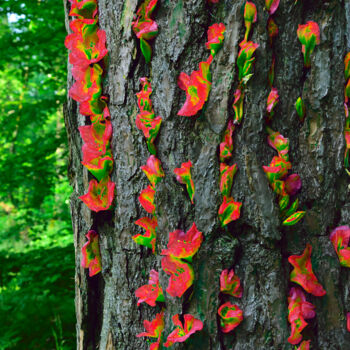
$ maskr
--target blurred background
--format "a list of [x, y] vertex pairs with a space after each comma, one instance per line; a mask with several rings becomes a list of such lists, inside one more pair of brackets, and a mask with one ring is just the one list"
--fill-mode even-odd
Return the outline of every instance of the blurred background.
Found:
[[65, 33], [63, 4], [61, 0], [0, 0], [0, 229], [0, 349], [75, 349], [74, 278], [74, 249], [69, 210], [69, 198], [71, 191], [66, 175], [67, 163], [67, 145], [62, 112], [62, 106], [66, 98], [66, 71], [67, 51], [64, 45]]

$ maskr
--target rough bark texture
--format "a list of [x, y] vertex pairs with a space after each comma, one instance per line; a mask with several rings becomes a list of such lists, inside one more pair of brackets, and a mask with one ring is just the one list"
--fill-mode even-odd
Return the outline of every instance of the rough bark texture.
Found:
[[[78, 197], [86, 192], [89, 180], [87, 172], [80, 163], [82, 142], [77, 128], [88, 120], [77, 113], [77, 104], [69, 99], [65, 115], [70, 144], [69, 176], [75, 191], [71, 199], [72, 215], [76, 249], [76, 283], [77, 349], [125, 350], [148, 349], [146, 340], [134, 336], [143, 330], [143, 319], [151, 320], [159, 309], [143, 304], [137, 307], [134, 291], [147, 282], [149, 270], [153, 267], [160, 272], [161, 283], [165, 291], [168, 278], [160, 269], [160, 256], [153, 256], [149, 249], [137, 246], [130, 237], [139, 231], [133, 222], [145, 214], [137, 200], [138, 193], [149, 184], [140, 168], [149, 156], [142, 134], [135, 126], [135, 118], [138, 112], [135, 94], [140, 90], [139, 77], [151, 76], [154, 91], [151, 96], [156, 114], [164, 118], [156, 145], [166, 176], [157, 188], [156, 199], [158, 223], [158, 250], [166, 246], [169, 232], [179, 228], [187, 230], [194, 221], [205, 237], [202, 247], [194, 259], [195, 283], [182, 299], [166, 296], [166, 336], [172, 327], [171, 316], [177, 313], [191, 313], [203, 321], [204, 329], [193, 336], [185, 344], [173, 345], [173, 349], [292, 349], [287, 340], [290, 330], [287, 320], [287, 295], [290, 287], [288, 255], [301, 254], [307, 242], [313, 245], [312, 261], [314, 272], [327, 291], [327, 295], [321, 298], [308, 295], [308, 300], [316, 305], [317, 315], [303, 333], [312, 341], [312, 349], [350, 349], [350, 333], [346, 332], [345, 313], [350, 310], [350, 270], [341, 267], [328, 237], [331, 230], [340, 224], [350, 224], [349, 180], [342, 166], [344, 149], [343, 129], [344, 125], [343, 94], [344, 85], [343, 60], [345, 53], [350, 50], [350, 1], [293, 0], [281, 2], [275, 17], [280, 31], [275, 47], [277, 57], [275, 84], [281, 97], [271, 126], [290, 139], [290, 156], [294, 171], [300, 174], [304, 185], [298, 199], [307, 212], [303, 222], [289, 228], [282, 227], [278, 214], [278, 204], [262, 169], [276, 153], [267, 145], [264, 119], [268, 87], [267, 76], [271, 61], [271, 52], [265, 27], [268, 15], [263, 0], [255, 0], [258, 11], [258, 22], [254, 25], [252, 40], [259, 43], [253, 77], [249, 82], [245, 99], [245, 114], [242, 126], [236, 130], [234, 138], [234, 159], [239, 169], [234, 181], [233, 197], [243, 202], [242, 217], [224, 230], [220, 228], [217, 213], [220, 204], [218, 146], [229, 117], [234, 113], [231, 106], [234, 89], [237, 85], [236, 59], [238, 44], [243, 39], [244, 29], [241, 8], [243, 1], [221, 0], [218, 6], [209, 6], [205, 0], [160, 0], [154, 15], [161, 31], [154, 41], [152, 63], [146, 66], [131, 28], [131, 20], [141, 0], [99, 0], [100, 27], [106, 31], [109, 54], [108, 74], [104, 87], [109, 103], [113, 126], [112, 147], [115, 163], [112, 179], [116, 184], [117, 199], [115, 210], [108, 213], [91, 213]], [[178, 117], [177, 112], [183, 104], [185, 94], [177, 86], [177, 77], [181, 71], [188, 73], [198, 68], [198, 63], [209, 56], [205, 46], [207, 27], [216, 22], [223, 22], [227, 29], [223, 48], [215, 58], [212, 67], [212, 89], [205, 110], [197, 117]], [[217, 308], [224, 301], [219, 299], [219, 276], [222, 269], [233, 267], [243, 283], [244, 292], [242, 300], [224, 298], [240, 305], [244, 312], [244, 321], [235, 331], [223, 336], [218, 330]], [[82, 246], [87, 232], [92, 226], [99, 232], [103, 267], [102, 273], [91, 279], [80, 266]], [[301, 47], [296, 35], [297, 25], [309, 20], [317, 21], [321, 31], [321, 43], [313, 53], [311, 70], [304, 75]], [[195, 205], [191, 205], [187, 195], [175, 181], [173, 169], [189, 159], [195, 164], [192, 173], [196, 188]], [[299, 95], [303, 97], [308, 111], [304, 125], [300, 124], [293, 105]], [[73, 83], [69, 75], [68, 88]]]

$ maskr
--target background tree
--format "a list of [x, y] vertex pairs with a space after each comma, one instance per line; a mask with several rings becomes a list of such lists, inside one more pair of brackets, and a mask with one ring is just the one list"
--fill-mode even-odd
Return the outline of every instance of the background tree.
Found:
[[0, 0], [0, 198], [0, 319], [3, 326], [0, 330], [0, 349], [71, 349], [75, 346], [74, 287], [74, 251], [68, 201], [71, 191], [67, 178], [67, 140], [63, 120], [62, 105], [66, 97], [66, 50], [64, 46], [65, 31], [64, 22], [64, 9], [61, 1], [5, 0]]
[[[173, 347], [179, 349], [291, 349], [287, 341], [290, 329], [287, 319], [287, 296], [290, 288], [289, 275], [291, 267], [287, 259], [290, 254], [301, 254], [307, 242], [313, 245], [312, 260], [315, 274], [328, 292], [323, 298], [309, 297], [317, 311], [317, 317], [309, 322], [305, 335], [316, 349], [344, 349], [350, 346], [350, 338], [345, 326], [345, 313], [350, 310], [349, 289], [349, 271], [340, 266], [329, 238], [330, 231], [339, 225], [350, 223], [348, 177], [343, 168], [344, 141], [343, 132], [344, 125], [343, 92], [344, 88], [343, 59], [349, 49], [350, 5], [349, 1], [285, 1], [280, 3], [275, 19], [280, 31], [274, 49], [276, 54], [275, 83], [281, 99], [275, 110], [273, 127], [290, 140], [290, 155], [293, 168], [302, 178], [303, 186], [299, 195], [300, 207], [308, 212], [302, 222], [290, 228], [281, 226], [276, 197], [271, 190], [262, 168], [276, 154], [266, 143], [265, 119], [266, 101], [270, 90], [267, 79], [272, 57], [266, 29], [268, 14], [264, 9], [264, 1], [257, 0], [258, 20], [254, 26], [252, 40], [260, 45], [256, 53], [254, 75], [247, 84], [244, 122], [235, 132], [233, 161], [237, 163], [239, 170], [234, 180], [233, 197], [243, 203], [241, 218], [229, 225], [227, 230], [220, 228], [217, 215], [220, 203], [218, 147], [228, 120], [233, 114], [232, 105], [237, 79], [236, 59], [238, 45], [245, 35], [241, 10], [243, 1], [220, 0], [217, 5], [211, 6], [204, 0], [159, 1], [154, 17], [160, 29], [159, 34], [153, 43], [153, 56], [150, 64], [146, 65], [131, 27], [133, 16], [141, 2], [99, 0], [99, 24], [106, 32], [109, 57], [104, 93], [108, 95], [113, 129], [112, 149], [115, 161], [112, 179], [116, 184], [116, 205], [113, 211], [94, 214], [77, 198], [87, 191], [89, 176], [81, 164], [81, 140], [77, 127], [86, 124], [87, 118], [79, 115], [76, 103], [68, 99], [65, 116], [70, 148], [69, 177], [74, 190], [71, 200], [76, 252], [76, 300], [78, 349], [135, 349], [148, 347], [144, 340], [135, 336], [143, 330], [142, 320], [153, 319], [158, 310], [142, 304], [139, 308], [134, 293], [137, 288], [146, 283], [151, 267], [160, 271], [160, 282], [165, 291], [168, 278], [160, 267], [160, 256], [155, 257], [150, 250], [136, 245], [130, 237], [139, 230], [133, 223], [143, 214], [136, 197], [148, 183], [140, 168], [149, 156], [142, 134], [136, 127], [135, 118], [138, 112], [135, 94], [140, 90], [139, 78], [146, 76], [151, 78], [154, 91], [151, 96], [156, 114], [162, 116], [163, 122], [156, 144], [166, 177], [157, 186], [156, 198], [158, 225], [158, 249], [166, 248], [168, 233], [178, 228], [186, 230], [195, 222], [206, 238], [194, 259], [195, 283], [182, 299], [166, 296], [166, 336], [172, 328], [170, 317], [176, 313], [192, 313], [203, 321], [204, 329], [191, 337], [188, 342]], [[212, 89], [204, 111], [196, 117], [187, 118], [176, 116], [184, 101], [184, 92], [177, 87], [177, 79], [181, 71], [190, 74], [208, 55], [205, 46], [207, 29], [211, 24], [221, 22], [226, 25], [224, 45], [212, 64]], [[222, 269], [233, 267], [243, 283], [244, 293], [239, 303], [244, 311], [244, 321], [232, 334], [222, 335], [218, 330], [217, 308], [223, 302], [219, 298], [219, 276]], [[91, 226], [99, 232], [103, 272], [91, 279], [81, 267], [81, 247], [86, 242], [85, 235]], [[296, 34], [298, 26], [309, 20], [318, 22], [321, 32], [321, 42], [314, 52], [310, 71], [304, 70], [300, 44]], [[176, 181], [172, 170], [189, 159], [193, 162], [192, 177], [197, 188], [193, 206]], [[293, 104], [301, 94], [306, 104], [308, 113], [303, 125], [299, 121]], [[72, 86], [73, 80], [69, 72], [68, 86]], [[66, 1], [66, 14], [70, 4]]]

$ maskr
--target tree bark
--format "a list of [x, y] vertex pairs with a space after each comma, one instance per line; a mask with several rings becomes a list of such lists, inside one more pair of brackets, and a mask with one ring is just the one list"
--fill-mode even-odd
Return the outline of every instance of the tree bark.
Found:
[[[252, 40], [260, 45], [257, 51], [253, 78], [248, 82], [244, 104], [244, 121], [235, 131], [233, 162], [237, 163], [239, 170], [234, 180], [233, 197], [243, 203], [241, 217], [224, 229], [220, 228], [217, 214], [220, 203], [218, 147], [229, 118], [233, 116], [233, 93], [238, 84], [236, 62], [238, 45], [244, 35], [244, 24], [241, 9], [243, 1], [221, 0], [218, 5], [211, 6], [204, 0], [160, 0], [153, 16], [159, 27], [159, 35], [152, 42], [153, 56], [150, 65], [146, 65], [131, 27], [133, 16], [141, 2], [136, 0], [117, 1], [99, 0], [99, 25], [106, 32], [109, 57], [104, 93], [108, 95], [113, 129], [112, 150], [115, 161], [112, 178], [116, 185], [116, 206], [112, 212], [93, 213], [77, 198], [86, 193], [90, 176], [82, 165], [81, 140], [77, 127], [86, 123], [88, 119], [78, 113], [77, 104], [69, 98], [64, 112], [70, 148], [69, 178], [75, 191], [70, 200], [76, 252], [76, 278], [77, 349], [123, 350], [148, 349], [146, 341], [135, 336], [144, 330], [143, 319], [152, 320], [160, 308], [142, 304], [138, 307], [134, 291], [147, 282], [150, 269], [158, 270], [164, 292], [169, 278], [160, 267], [160, 255], [153, 255], [149, 249], [136, 245], [130, 237], [139, 231], [134, 222], [145, 214], [136, 198], [149, 182], [140, 169], [149, 156], [143, 134], [136, 128], [135, 120], [138, 110], [135, 93], [140, 91], [139, 78], [150, 77], [153, 89], [151, 97], [156, 115], [164, 118], [156, 144], [165, 175], [156, 190], [157, 225], [157, 251], [166, 248], [169, 232], [179, 229], [187, 231], [194, 221], [205, 238], [193, 261], [195, 279], [193, 287], [181, 298], [173, 298], [166, 294], [165, 337], [173, 327], [170, 317], [177, 313], [191, 313], [202, 320], [204, 328], [189, 338], [187, 342], [173, 345], [173, 349], [232, 349], [236, 350], [265, 349], [294, 349], [287, 341], [290, 331], [287, 297], [290, 289], [288, 256], [302, 253], [307, 242], [313, 245], [312, 261], [314, 272], [328, 293], [323, 297], [306, 296], [316, 307], [316, 316], [303, 333], [306, 339], [311, 339], [312, 348], [325, 350], [350, 349], [350, 334], [346, 329], [345, 313], [350, 310], [350, 270], [340, 266], [329, 238], [330, 231], [338, 226], [350, 223], [349, 178], [343, 169], [344, 141], [344, 56], [350, 49], [350, 0], [281, 1], [275, 17], [280, 32], [275, 44], [276, 61], [275, 84], [281, 97], [271, 126], [290, 140], [290, 156], [294, 171], [301, 176], [303, 186], [299, 195], [300, 207], [308, 211], [303, 220], [290, 228], [281, 226], [276, 196], [270, 188], [262, 166], [268, 164], [275, 153], [267, 144], [265, 126], [266, 99], [270, 91], [267, 80], [272, 57], [266, 27], [268, 15], [263, 0], [255, 0], [259, 20], [253, 25]], [[177, 86], [177, 79], [181, 71], [190, 74], [209, 54], [205, 47], [207, 28], [212, 24], [221, 22], [226, 26], [224, 45], [211, 64], [212, 88], [204, 111], [197, 116], [188, 118], [176, 116], [186, 96]], [[296, 34], [297, 26], [310, 20], [318, 22], [321, 33], [321, 43], [315, 48], [310, 71], [305, 75], [300, 43]], [[86, 240], [85, 235], [93, 227], [99, 234], [103, 268], [101, 273], [91, 278], [81, 266], [81, 249]], [[244, 310], [244, 321], [229, 335], [220, 333], [217, 309], [226, 300], [236, 303]], [[245, 289], [241, 300], [219, 296], [219, 277], [222, 270], [233, 266]], [[188, 160], [193, 162], [192, 175], [196, 190], [194, 206], [176, 181], [172, 170]], [[307, 106], [306, 120], [301, 125], [293, 106], [298, 96], [302, 96]], [[68, 89], [74, 81], [69, 72]]]

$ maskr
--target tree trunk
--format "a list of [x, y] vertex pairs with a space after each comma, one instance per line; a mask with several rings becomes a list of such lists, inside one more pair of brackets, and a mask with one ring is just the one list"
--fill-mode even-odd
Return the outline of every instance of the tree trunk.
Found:
[[[280, 101], [275, 110], [272, 127], [290, 140], [290, 155], [293, 171], [301, 176], [303, 186], [298, 196], [301, 208], [307, 211], [303, 220], [294, 226], [282, 226], [279, 216], [277, 197], [270, 188], [262, 166], [268, 164], [276, 152], [268, 146], [265, 128], [266, 99], [270, 91], [267, 80], [272, 54], [266, 29], [268, 14], [263, 0], [255, 0], [259, 19], [252, 27], [252, 40], [260, 45], [256, 53], [254, 73], [246, 88], [243, 123], [235, 130], [233, 160], [239, 169], [234, 180], [233, 197], [243, 203], [240, 218], [222, 229], [217, 215], [220, 204], [218, 147], [228, 121], [234, 114], [232, 107], [234, 91], [238, 84], [236, 60], [240, 41], [244, 35], [244, 23], [241, 11], [243, 1], [221, 0], [217, 5], [210, 5], [204, 0], [159, 0], [153, 16], [159, 27], [159, 34], [152, 42], [153, 55], [150, 65], [146, 64], [130, 25], [141, 0], [99, 0], [99, 25], [106, 32], [109, 57], [104, 92], [108, 97], [113, 127], [112, 150], [115, 162], [111, 178], [116, 185], [116, 205], [114, 211], [93, 213], [77, 198], [85, 193], [91, 176], [82, 165], [81, 139], [77, 128], [88, 120], [78, 113], [77, 104], [69, 98], [65, 110], [65, 118], [70, 144], [69, 176], [75, 191], [71, 199], [71, 208], [76, 250], [76, 277], [77, 349], [123, 350], [148, 349], [146, 341], [135, 336], [144, 330], [143, 319], [151, 320], [160, 309], [143, 303], [138, 308], [134, 290], [147, 283], [149, 271], [153, 268], [158, 271], [166, 300], [164, 339], [173, 328], [171, 317], [177, 313], [190, 313], [203, 322], [204, 328], [190, 337], [185, 343], [175, 344], [173, 349], [232, 349], [236, 350], [265, 349], [295, 349], [286, 341], [290, 333], [287, 297], [292, 284], [289, 280], [291, 266], [286, 258], [293, 254], [301, 255], [307, 242], [313, 246], [312, 260], [314, 273], [328, 293], [323, 297], [306, 296], [316, 307], [316, 316], [304, 331], [304, 339], [311, 339], [312, 349], [350, 349], [350, 334], [346, 329], [345, 315], [350, 309], [350, 270], [340, 266], [328, 234], [336, 227], [350, 223], [349, 178], [343, 169], [344, 141], [344, 56], [350, 49], [350, 0], [281, 1], [274, 18], [279, 28], [279, 35], [275, 41], [276, 66], [274, 84], [279, 91]], [[156, 115], [161, 115], [163, 122], [155, 144], [166, 175], [158, 185], [155, 198], [158, 222], [157, 237], [157, 251], [166, 248], [168, 233], [178, 228], [187, 231], [194, 221], [204, 236], [203, 244], [193, 260], [195, 279], [193, 287], [181, 298], [172, 298], [165, 291], [169, 277], [161, 270], [160, 255], [153, 255], [150, 249], [136, 245], [130, 237], [141, 230], [133, 223], [145, 214], [136, 197], [149, 183], [140, 168], [149, 156], [142, 132], [136, 128], [135, 119], [139, 112], [135, 95], [140, 89], [140, 77], [150, 77], [153, 90], [151, 97]], [[204, 110], [195, 117], [180, 117], [176, 114], [183, 104], [185, 95], [176, 83], [180, 72], [192, 73], [209, 54], [205, 47], [207, 28], [212, 24], [221, 22], [226, 26], [224, 45], [212, 62], [212, 89]], [[85, 235], [92, 227], [99, 233], [103, 270], [91, 279], [81, 265], [81, 249], [86, 240]], [[304, 70], [300, 43], [296, 34], [298, 26], [310, 20], [318, 22], [321, 33], [321, 44], [315, 47], [310, 71]], [[219, 331], [218, 308], [227, 299], [238, 304], [244, 313], [244, 320], [234, 331], [226, 335]], [[244, 289], [242, 300], [220, 295], [219, 277], [222, 270], [234, 267]], [[173, 170], [188, 159], [193, 162], [192, 175], [196, 190], [194, 206], [188, 199], [188, 195], [176, 181]], [[300, 123], [293, 104], [301, 95], [307, 107], [305, 123]], [[67, 88], [74, 83], [70, 73]]]

